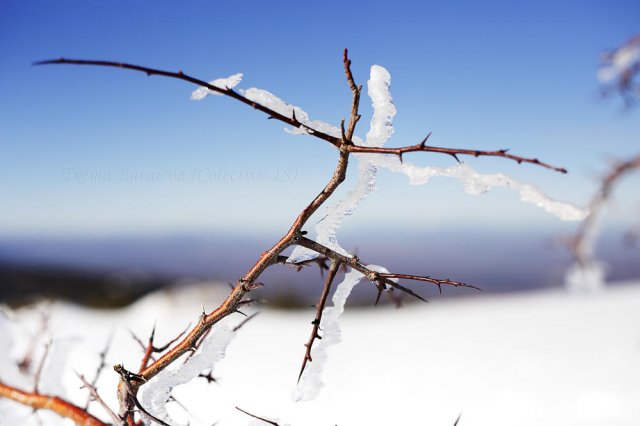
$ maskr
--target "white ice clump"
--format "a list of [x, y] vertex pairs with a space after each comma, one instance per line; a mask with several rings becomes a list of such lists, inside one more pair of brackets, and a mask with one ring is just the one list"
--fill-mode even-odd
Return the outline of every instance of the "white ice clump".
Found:
[[[320, 132], [339, 138], [341, 137], [341, 132], [339, 128], [319, 120], [310, 120], [308, 114], [300, 107], [291, 105], [287, 103], [273, 94], [265, 90], [254, 88], [250, 88], [240, 92], [248, 99], [272, 110], [286, 117], [293, 118], [294, 112], [296, 118], [299, 122]], [[309, 131], [303, 128], [290, 128], [286, 131], [293, 134], [307, 134]]]
[[[346, 302], [353, 288], [360, 282], [364, 275], [355, 269], [351, 269], [345, 276], [343, 280], [337, 287], [332, 299], [333, 306], [324, 308], [320, 326], [322, 333], [322, 338], [315, 341], [311, 355], [313, 360], [308, 363], [293, 393], [293, 398], [296, 402], [313, 400], [317, 397], [323, 386], [322, 373], [328, 358], [327, 354], [328, 348], [341, 341], [341, 332], [339, 322], [339, 318], [343, 313]], [[383, 267], [376, 265], [367, 265], [367, 268], [379, 272], [388, 273], [388, 270]]]
[[573, 205], [569, 203], [561, 202], [553, 199], [544, 194], [538, 187], [518, 181], [502, 173], [492, 174], [482, 174], [477, 172], [467, 164], [463, 163], [448, 168], [436, 167], [423, 167], [405, 162], [401, 162], [397, 156], [378, 156], [371, 154], [366, 154], [371, 156], [373, 164], [404, 174], [409, 178], [409, 184], [418, 185], [426, 184], [431, 177], [455, 177], [463, 182], [465, 191], [469, 194], [478, 194], [485, 193], [495, 187], [503, 187], [515, 190], [519, 194], [522, 201], [532, 204], [565, 221], [577, 221], [582, 220], [588, 215], [588, 210]]
[[[244, 74], [238, 73], [233, 75], [226, 78], [222, 78], [211, 81], [209, 84], [216, 87], [223, 89], [232, 89], [240, 83]], [[218, 92], [211, 90], [204, 86], [202, 86], [192, 92], [191, 97], [192, 100], [202, 100], [207, 96], [212, 94], [213, 95], [222, 96], [222, 94]]]
[[598, 79], [604, 83], [609, 83], [628, 72], [634, 65], [640, 61], [640, 38], [632, 40], [613, 52], [611, 54], [605, 61], [606, 64], [598, 70]]
[[[173, 364], [156, 375], [140, 389], [140, 401], [143, 407], [153, 416], [169, 424], [175, 424], [168, 414], [166, 405], [170, 398], [172, 388], [189, 382], [205, 371], [212, 369], [217, 362], [223, 359], [228, 345], [235, 336], [235, 331], [225, 324], [218, 324], [212, 328], [200, 345], [199, 349], [181, 365]], [[157, 424], [151, 419], [146, 419], [149, 424]]]
[[[328, 207], [326, 216], [315, 227], [317, 235], [316, 241], [343, 255], [350, 255], [339, 244], [336, 237], [337, 231], [346, 216], [350, 216], [364, 199], [375, 190], [377, 168], [373, 156], [355, 154], [358, 161], [358, 177], [355, 188], [349, 192], [343, 199]], [[368, 82], [368, 94], [372, 101], [373, 115], [365, 142], [354, 136], [354, 141], [357, 145], [372, 147], [382, 147], [391, 136], [394, 130], [392, 123], [393, 118], [396, 114], [396, 109], [390, 91], [391, 76], [386, 69], [377, 65], [371, 67], [370, 78]], [[302, 247], [297, 247], [287, 261], [295, 263], [316, 257], [317, 253]]]

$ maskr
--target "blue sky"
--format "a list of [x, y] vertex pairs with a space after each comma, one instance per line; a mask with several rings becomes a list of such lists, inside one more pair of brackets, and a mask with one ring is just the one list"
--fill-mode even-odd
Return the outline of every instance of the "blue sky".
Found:
[[[335, 123], [348, 114], [350, 98], [341, 67], [341, 49], [349, 47], [357, 82], [366, 83], [371, 64], [384, 65], [392, 75], [392, 91], [398, 110], [391, 147], [415, 143], [431, 130], [433, 145], [484, 149], [509, 148], [515, 153], [539, 158], [569, 168], [567, 177], [534, 166], [518, 166], [499, 159], [468, 159], [477, 170], [505, 173], [540, 186], [556, 198], [585, 204], [607, 159], [638, 151], [639, 112], [622, 112], [620, 101], [599, 99], [595, 76], [600, 52], [618, 45], [639, 30], [640, 6], [636, 1], [440, 2], [184, 2], [57, 2], [4, 0], [0, 5], [0, 194], [6, 206], [0, 211], [0, 235], [77, 235], [216, 231], [281, 233], [297, 213], [323, 186], [334, 166], [335, 150], [320, 141], [286, 134], [282, 126], [229, 99], [211, 97], [199, 103], [188, 100], [193, 88], [186, 83], [117, 70], [63, 66], [31, 67], [32, 61], [60, 57], [118, 60], [185, 72], [206, 80], [244, 72], [243, 88], [260, 87], [304, 108], [312, 117]], [[378, 190], [344, 226], [353, 228], [402, 224], [423, 229], [457, 227], [573, 229], [545, 213], [519, 202], [514, 194], [498, 190], [479, 198], [463, 194], [460, 183], [442, 178], [422, 187], [410, 187], [401, 176], [381, 175]], [[428, 155], [409, 158], [420, 164], [450, 164], [452, 159]], [[359, 135], [368, 129], [369, 99], [363, 96], [363, 117]], [[620, 188], [620, 199], [632, 198], [632, 183]]]

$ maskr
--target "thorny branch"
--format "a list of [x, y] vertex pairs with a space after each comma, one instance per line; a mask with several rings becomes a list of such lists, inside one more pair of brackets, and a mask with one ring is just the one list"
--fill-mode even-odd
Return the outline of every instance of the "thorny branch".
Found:
[[342, 139], [327, 134], [312, 128], [302, 123], [295, 117], [295, 113], [290, 117], [285, 116], [267, 107], [253, 101], [232, 89], [218, 87], [199, 79], [189, 76], [181, 71], [173, 72], [125, 63], [99, 60], [87, 60], [62, 58], [35, 62], [34, 65], [64, 64], [79, 65], [86, 65], [119, 68], [143, 72], [149, 76], [158, 75], [183, 80], [206, 88], [217, 93], [228, 96], [265, 113], [272, 119], [276, 119], [294, 127], [304, 129], [311, 135], [328, 142], [339, 149], [346, 148], [349, 152], [362, 153], [394, 154], [401, 158], [404, 153], [421, 151], [426, 152], [444, 153], [452, 156], [458, 160], [457, 155], [490, 156], [506, 158], [521, 163], [531, 163], [563, 173], [567, 172], [565, 168], [552, 166], [536, 159], [532, 159], [509, 154], [506, 149], [487, 151], [427, 146], [425, 144], [428, 137], [419, 144], [397, 148], [386, 148], [366, 147], [353, 145], [351, 141], [357, 123], [360, 118], [358, 109], [361, 87], [356, 85], [350, 68], [351, 62], [346, 48], [343, 59], [346, 77], [353, 94], [352, 107], [348, 130], [344, 131], [344, 120], [342, 125], [343, 135]]
[[602, 179], [601, 186], [590, 202], [588, 209], [590, 213], [587, 217], [580, 225], [575, 236], [571, 239], [570, 244], [571, 250], [578, 264], [585, 266], [591, 261], [590, 244], [588, 240], [596, 222], [601, 214], [604, 206], [617, 182], [624, 176], [636, 169], [640, 169], [640, 153], [638, 155], [630, 159], [614, 164], [607, 175]]
[[[508, 154], [506, 150], [482, 151], [427, 146], [425, 141], [418, 145], [396, 148], [375, 148], [356, 146], [352, 141], [356, 126], [360, 117], [358, 112], [361, 89], [356, 83], [350, 68], [351, 62], [345, 49], [343, 60], [346, 79], [353, 96], [349, 122], [345, 130], [345, 119], [341, 124], [341, 139], [311, 128], [297, 119], [293, 113], [291, 118], [251, 100], [230, 88], [221, 88], [180, 72], [171, 72], [135, 65], [110, 61], [67, 59], [63, 58], [38, 62], [34, 65], [57, 64], [89, 65], [127, 69], [186, 81], [234, 99], [262, 112], [275, 119], [297, 128], [302, 128], [310, 135], [328, 142], [338, 150], [337, 164], [329, 182], [296, 218], [285, 235], [269, 249], [262, 253], [254, 265], [235, 284], [229, 296], [219, 307], [209, 313], [203, 312], [195, 326], [179, 341], [156, 360], [147, 365], [150, 355], [142, 364], [138, 374], [132, 373], [120, 365], [113, 367], [121, 377], [118, 387], [119, 415], [123, 424], [135, 425], [134, 414], [136, 408], [146, 416], [161, 424], [165, 423], [149, 414], [138, 401], [137, 392], [142, 385], [184, 355], [196, 349], [200, 341], [218, 321], [238, 311], [245, 295], [263, 285], [256, 281], [265, 269], [282, 260], [282, 252], [293, 245], [300, 245], [311, 249], [331, 260], [328, 283], [332, 280], [339, 264], [344, 264], [361, 272], [381, 291], [390, 287], [424, 300], [411, 290], [394, 282], [393, 279], [400, 278], [430, 283], [438, 286], [447, 285], [476, 288], [471, 285], [451, 280], [403, 274], [385, 274], [368, 269], [355, 256], [347, 257], [304, 237], [303, 228], [312, 215], [326, 202], [345, 179], [350, 153], [372, 153], [397, 155], [401, 158], [404, 153], [423, 151], [448, 154], [457, 159], [457, 155], [491, 156], [506, 158], [520, 163], [525, 162], [564, 172], [563, 168], [554, 167], [540, 161]], [[7, 396], [34, 407], [47, 407], [57, 412], [66, 410], [78, 415], [74, 419], [79, 424], [104, 424], [98, 420], [94, 423], [81, 423], [92, 417], [85, 411], [76, 407], [71, 410], [66, 402], [34, 394], [20, 394], [18, 390], [0, 384], [0, 396]], [[153, 349], [152, 339], [147, 348]], [[277, 423], [259, 418], [272, 424]]]
[[[104, 409], [114, 422], [114, 425], [118, 425], [122, 423], [122, 421], [115, 412], [113, 412], [100, 396], [94, 384], [88, 382], [84, 376], [80, 374], [76, 374], [82, 383], [84, 388], [86, 388], [89, 392], [90, 400], [95, 401]], [[87, 411], [88, 404], [85, 408]]]
[[5, 397], [32, 408], [35, 410], [42, 409], [51, 411], [63, 417], [70, 419], [79, 425], [88, 426], [106, 426], [108, 425], [90, 414], [84, 409], [77, 406], [61, 398], [51, 395], [46, 395], [35, 392], [26, 392], [0, 382], [0, 397]]
[[316, 306], [316, 312], [314, 320], [312, 322], [312, 330], [308, 341], [305, 345], [306, 349], [301, 367], [298, 378], [298, 382], [300, 380], [307, 364], [307, 362], [312, 362], [311, 352], [313, 344], [316, 339], [320, 339], [322, 338], [319, 333], [320, 325], [326, 303], [332, 284], [340, 265], [339, 261], [332, 260], [329, 269], [318, 304]]

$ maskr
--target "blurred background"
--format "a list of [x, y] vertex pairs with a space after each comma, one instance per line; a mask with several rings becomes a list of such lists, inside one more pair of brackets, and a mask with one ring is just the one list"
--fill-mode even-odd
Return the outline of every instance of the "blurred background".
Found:
[[[432, 145], [484, 149], [510, 148], [514, 154], [538, 158], [570, 169], [567, 175], [499, 159], [462, 159], [484, 173], [502, 172], [538, 186], [554, 198], [585, 207], [610, 161], [637, 153], [640, 112], [629, 109], [615, 96], [602, 98], [596, 74], [602, 52], [618, 46], [639, 30], [640, 6], [636, 1], [499, 2], [327, 2], [313, 6], [297, 2], [190, 2], [179, 6], [169, 1], [89, 3], [4, 0], [0, 5], [0, 198], [0, 302], [21, 303], [43, 296], [61, 297], [96, 306], [123, 305], [156, 288], [207, 280], [234, 282], [289, 228], [293, 218], [326, 183], [335, 165], [336, 151], [320, 141], [283, 132], [283, 126], [232, 100], [212, 96], [199, 103], [188, 99], [194, 88], [183, 82], [112, 69], [60, 66], [32, 67], [34, 61], [60, 57], [114, 60], [185, 72], [206, 81], [244, 72], [241, 88], [260, 87], [307, 111], [312, 118], [336, 124], [350, 112], [350, 96], [341, 65], [342, 48], [349, 48], [356, 80], [366, 85], [371, 64], [383, 65], [392, 73], [392, 92], [398, 112], [389, 146], [413, 145], [433, 130]], [[520, 200], [512, 191], [497, 189], [481, 196], [466, 195], [458, 181], [440, 177], [419, 188], [407, 184], [405, 177], [381, 171], [377, 191], [341, 226], [340, 243], [366, 261], [397, 271], [443, 277], [470, 282], [490, 293], [560, 287], [571, 256], [559, 241], [575, 232], [577, 223], [563, 222]], [[596, 255], [607, 263], [609, 281], [640, 277], [639, 246], [623, 236], [639, 225], [638, 176], [622, 180], [605, 215]], [[312, 304], [322, 282], [316, 267], [299, 272], [277, 265], [264, 274], [265, 297], [283, 307]], [[452, 165], [450, 157], [425, 154], [405, 158], [418, 164]], [[369, 97], [363, 96], [359, 136], [365, 136], [371, 112]], [[376, 292], [361, 287], [357, 300], [371, 305]], [[352, 172], [336, 199], [350, 189], [356, 177]], [[448, 297], [471, 294], [461, 290], [448, 290]], [[322, 208], [309, 224], [308, 229], [325, 214]]]

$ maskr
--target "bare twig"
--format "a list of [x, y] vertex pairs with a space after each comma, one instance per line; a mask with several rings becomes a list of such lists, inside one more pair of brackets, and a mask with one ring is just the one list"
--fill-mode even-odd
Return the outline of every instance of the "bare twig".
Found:
[[132, 70], [142, 72], [149, 76], [156, 75], [179, 79], [204, 87], [220, 94], [228, 96], [265, 113], [271, 118], [276, 119], [294, 127], [306, 129], [309, 134], [330, 143], [340, 150], [343, 145], [348, 145], [348, 152], [361, 153], [395, 154], [402, 158], [403, 153], [420, 151], [427, 152], [444, 153], [457, 159], [457, 155], [488, 156], [501, 157], [513, 160], [519, 163], [525, 162], [537, 165], [563, 173], [568, 172], [564, 168], [552, 166], [537, 159], [532, 159], [509, 154], [506, 149], [487, 151], [434, 147], [425, 145], [427, 138], [421, 143], [407, 147], [393, 148], [364, 147], [350, 144], [356, 124], [359, 119], [358, 108], [360, 88], [356, 87], [350, 68], [351, 63], [345, 50], [344, 57], [345, 71], [349, 85], [354, 94], [349, 129], [343, 135], [342, 139], [327, 134], [312, 128], [298, 121], [294, 114], [290, 117], [285, 116], [269, 108], [250, 100], [232, 89], [218, 87], [201, 80], [185, 74], [181, 71], [173, 72], [125, 63], [111, 61], [71, 59], [62, 58], [35, 62], [34, 65], [64, 64], [110, 67]]
[[[113, 336], [112, 333], [108, 338], [104, 348], [99, 355], [99, 363], [95, 374], [93, 379], [90, 384], [93, 389], [96, 389], [97, 383], [102, 371], [103, 371], [106, 366], [106, 356], [110, 347]], [[92, 398], [90, 387], [89, 389], [90, 393], [85, 404], [85, 410], [88, 410], [90, 403], [96, 398]], [[81, 376], [81, 380], [84, 382], [84, 376]]]
[[40, 344], [40, 338], [46, 335], [49, 324], [50, 312], [38, 309], [40, 316], [40, 325], [38, 331], [33, 334], [29, 342], [29, 345], [22, 359], [19, 361], [18, 366], [20, 370], [23, 374], [27, 373], [31, 367], [33, 360], [33, 355], [36, 351], [37, 346]]
[[344, 48], [343, 60], [346, 78], [349, 86], [352, 92], [352, 104], [350, 118], [348, 128], [346, 132], [343, 132], [343, 140], [346, 142], [351, 142], [355, 131], [356, 126], [361, 117], [358, 112], [360, 99], [360, 95], [363, 87], [356, 85], [350, 66], [351, 66], [351, 61], [348, 57], [348, 50]]
[[218, 87], [199, 79], [195, 78], [183, 73], [182, 71], [174, 72], [167, 71], [131, 64], [99, 60], [86, 60], [59, 58], [59, 59], [39, 61], [32, 65], [66, 64], [77, 65], [85, 65], [107, 67], [112, 67], [137, 71], [142, 72], [149, 76], [156, 75], [183, 80], [206, 88], [217, 93], [228, 96], [268, 115], [269, 118], [276, 119], [297, 128], [302, 128], [308, 131], [313, 136], [326, 141], [337, 147], [340, 145], [340, 139], [312, 128], [302, 123], [296, 118], [294, 113], [292, 117], [285, 116], [276, 111], [264, 106], [245, 97], [232, 89]]
[[509, 154], [507, 149], [503, 149], [490, 151], [482, 150], [463, 149], [438, 147], [425, 145], [431, 134], [430, 132], [420, 143], [414, 145], [396, 148], [374, 147], [368, 147], [352, 145], [348, 148], [350, 152], [357, 153], [365, 153], [388, 154], [397, 155], [402, 162], [404, 154], [414, 152], [423, 152], [442, 153], [454, 157], [456, 161], [460, 161], [457, 155], [468, 155], [476, 157], [484, 156], [499, 157], [515, 161], [519, 164], [524, 163], [529, 163], [553, 170], [562, 173], [567, 173], [566, 169], [562, 167], [558, 167], [542, 162], [536, 158], [528, 158], [515, 155]]
[[322, 338], [319, 334], [320, 325], [324, 309], [331, 287], [333, 281], [340, 266], [340, 262], [333, 260], [330, 265], [327, 277], [324, 283], [323, 289], [318, 303], [316, 306], [316, 312], [314, 320], [312, 322], [312, 330], [309, 339], [305, 345], [306, 349], [301, 367], [298, 378], [299, 381], [308, 362], [312, 362], [311, 350], [316, 339], [320, 339]]
[[39, 364], [34, 375], [34, 383], [33, 392], [37, 394], [39, 392], [38, 387], [39, 389], [39, 382], [40, 382], [43, 369], [48, 357], [51, 344], [51, 342], [46, 342], [44, 348], [43, 353]]
[[[96, 402], [104, 409], [114, 422], [114, 425], [118, 425], [122, 423], [122, 419], [120, 419], [116, 413], [112, 411], [109, 407], [100, 396], [94, 384], [88, 382], [84, 376], [80, 374], [76, 373], [83, 385], [82, 387], [87, 389], [89, 392], [91, 400]], [[88, 408], [88, 403], [86, 408], [85, 406], [85, 410], [89, 409]]]
[[276, 422], [250, 413], [245, 410], [241, 409], [241, 408], [236, 406], [236, 409], [249, 416], [262, 421], [266, 423], [270, 424], [274, 426], [278, 426], [280, 425]]
[[425, 282], [436, 285], [441, 290], [441, 286], [445, 285], [457, 287], [463, 287], [480, 290], [478, 287], [462, 282], [448, 279], [441, 279], [425, 276], [405, 274], [387, 273], [382, 273], [369, 269], [363, 264], [355, 256], [349, 257], [336, 252], [327, 247], [300, 235], [295, 241], [296, 244], [305, 247], [323, 255], [333, 260], [341, 262], [361, 272], [369, 280], [383, 287], [389, 286], [399, 290], [424, 301], [424, 299], [412, 291], [392, 281], [392, 279], [404, 279], [416, 281]]
[[575, 235], [570, 241], [570, 247], [577, 263], [583, 266], [587, 265], [591, 260], [591, 235], [594, 231], [595, 224], [602, 212], [604, 206], [609, 198], [614, 187], [621, 178], [636, 169], [640, 169], [640, 154], [627, 160], [615, 163], [607, 174], [603, 179], [598, 192], [594, 195], [589, 204], [589, 214], [585, 220], [581, 222]]
[[[127, 422], [132, 424], [134, 407], [161, 424], [166, 424], [154, 418], [143, 409], [136, 396], [140, 386], [186, 354], [197, 349], [199, 343], [218, 321], [236, 312], [246, 294], [263, 285], [256, 281], [265, 269], [281, 260], [283, 251], [293, 245], [305, 246], [331, 259], [332, 265], [345, 264], [361, 272], [381, 290], [391, 287], [423, 300], [419, 295], [392, 280], [400, 278], [431, 283], [438, 286], [447, 285], [476, 288], [465, 283], [428, 277], [403, 274], [384, 274], [368, 269], [355, 257], [344, 256], [304, 237], [303, 228], [314, 213], [326, 202], [345, 179], [350, 153], [365, 153], [394, 154], [402, 158], [403, 153], [423, 151], [448, 154], [457, 159], [457, 155], [492, 156], [530, 163], [563, 172], [564, 169], [551, 166], [536, 159], [529, 159], [508, 154], [506, 150], [484, 151], [432, 147], [426, 145], [426, 139], [421, 144], [398, 148], [374, 148], [355, 146], [351, 141], [360, 116], [358, 112], [361, 87], [356, 85], [350, 68], [351, 62], [345, 49], [343, 60], [346, 79], [353, 95], [349, 123], [347, 129], [342, 121], [342, 137], [338, 138], [311, 128], [297, 119], [294, 113], [289, 117], [251, 100], [230, 88], [221, 88], [187, 75], [182, 72], [172, 72], [124, 63], [97, 60], [59, 59], [38, 62], [34, 65], [58, 64], [89, 65], [120, 68], [187, 81], [220, 94], [228, 96], [291, 126], [304, 129], [307, 134], [328, 142], [338, 150], [337, 164], [329, 181], [313, 200], [299, 213], [286, 233], [269, 249], [262, 254], [251, 268], [234, 284], [230, 294], [220, 306], [210, 313], [203, 312], [195, 326], [178, 341], [174, 340], [162, 348], [154, 348], [153, 343], [153, 332], [147, 346], [136, 338], [145, 349], [145, 355], [138, 374], [131, 373], [120, 366], [114, 367], [121, 377], [118, 387], [119, 416]], [[165, 352], [156, 360], [150, 355], [155, 352]]]

